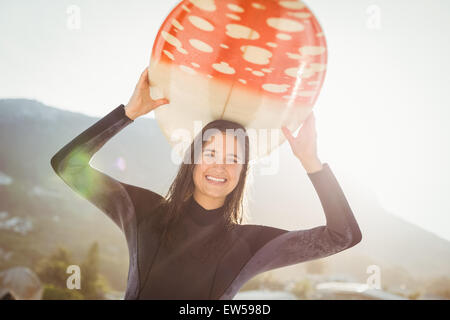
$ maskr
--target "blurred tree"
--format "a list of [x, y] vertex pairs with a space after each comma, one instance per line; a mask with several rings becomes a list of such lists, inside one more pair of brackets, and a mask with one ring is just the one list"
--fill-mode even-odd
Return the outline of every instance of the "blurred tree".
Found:
[[302, 279], [304, 280], [299, 280], [295, 282], [295, 284], [291, 290], [292, 293], [296, 295], [299, 299], [310, 299], [311, 295], [314, 291], [313, 285], [309, 279]]
[[422, 294], [423, 293], [419, 290], [415, 290], [415, 291], [409, 294], [408, 297], [408, 298], [412, 300], [416, 300], [419, 299]]
[[83, 300], [84, 298], [83, 294], [78, 291], [80, 290], [76, 290], [70, 289], [57, 287], [51, 284], [47, 284], [44, 286], [44, 290], [42, 299], [45, 300]]
[[59, 246], [53, 254], [48, 257], [39, 260], [36, 269], [36, 271], [41, 281], [45, 283], [42, 299], [47, 300], [77, 300], [84, 299], [84, 297], [80, 290], [72, 289], [68, 289], [66, 282], [68, 277], [67, 270], [68, 266], [74, 264], [69, 249]]
[[87, 256], [81, 266], [81, 291], [87, 300], [88, 299], [93, 300], [104, 299], [104, 293], [110, 290], [107, 280], [99, 274], [99, 247], [98, 242], [94, 242], [91, 246], [88, 252]]
[[65, 248], [63, 247], [58, 247], [55, 253], [48, 257], [40, 259], [36, 267], [36, 272], [42, 282], [56, 286], [62, 288], [66, 288], [66, 282], [68, 275], [66, 272], [68, 266], [74, 263], [73, 262], [70, 252]]
[[93, 300], [104, 299], [104, 293], [111, 289], [106, 278], [99, 274], [99, 245], [95, 241], [90, 247], [86, 256], [80, 267], [81, 285], [81, 289], [67, 289], [67, 280], [70, 275], [67, 271], [68, 266], [76, 264], [73, 260], [70, 251], [63, 247], [58, 247], [56, 251], [48, 257], [40, 260], [36, 268], [36, 272], [43, 283], [45, 283], [43, 299], [59, 299], [63, 300], [70, 299], [86, 299]]

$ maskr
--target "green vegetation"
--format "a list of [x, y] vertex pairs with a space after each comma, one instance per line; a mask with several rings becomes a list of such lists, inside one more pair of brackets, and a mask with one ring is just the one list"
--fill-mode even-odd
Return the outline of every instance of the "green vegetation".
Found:
[[104, 299], [104, 294], [111, 290], [106, 279], [99, 273], [99, 246], [97, 242], [94, 242], [89, 249], [85, 259], [81, 264], [80, 271], [81, 289], [67, 289], [67, 279], [71, 276], [67, 272], [67, 268], [71, 265], [79, 265], [72, 258], [70, 253], [66, 248], [60, 247], [52, 254], [48, 257], [41, 259], [38, 263], [36, 270], [38, 276], [44, 284], [44, 288], [43, 299], [70, 300], [88, 299], [93, 300]]
[[[32, 229], [24, 234], [6, 229], [0, 230], [0, 271], [17, 266], [27, 267], [36, 272], [44, 259], [57, 254], [64, 265], [77, 264], [76, 261], [83, 261], [92, 243], [97, 242], [99, 247], [97, 266], [99, 287], [107, 281], [115, 291], [123, 292], [126, 287], [126, 283], [128, 267], [128, 248], [123, 234], [105, 214], [79, 196], [75, 194], [57, 178], [53, 184], [58, 183], [61, 189], [58, 198], [45, 197], [30, 193], [34, 185], [24, 180], [15, 179], [13, 183], [7, 186], [0, 186], [0, 211], [8, 212], [8, 219], [15, 217], [32, 220]], [[50, 184], [40, 184], [44, 189], [52, 190]], [[65, 248], [66, 252], [71, 257], [65, 257], [60, 248]], [[62, 276], [66, 279], [69, 275], [63, 269]]]
[[44, 290], [42, 298], [44, 300], [83, 300], [84, 296], [79, 292], [75, 290], [64, 288], [57, 287], [51, 284], [47, 284], [44, 286]]
[[305, 300], [310, 299], [315, 290], [312, 283], [309, 279], [302, 279], [304, 280], [299, 280], [295, 282], [293, 287], [291, 290], [292, 293], [296, 295], [298, 299]]

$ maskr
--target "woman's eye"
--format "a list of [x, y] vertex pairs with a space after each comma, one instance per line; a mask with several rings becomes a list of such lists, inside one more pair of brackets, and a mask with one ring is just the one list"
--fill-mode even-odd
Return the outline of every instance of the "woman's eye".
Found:
[[[227, 158], [227, 163], [238, 163], [238, 160], [234, 157], [231, 157]], [[205, 152], [202, 154], [206, 157], [211, 157], [211, 158], [215, 157], [215, 154], [211, 152]]]

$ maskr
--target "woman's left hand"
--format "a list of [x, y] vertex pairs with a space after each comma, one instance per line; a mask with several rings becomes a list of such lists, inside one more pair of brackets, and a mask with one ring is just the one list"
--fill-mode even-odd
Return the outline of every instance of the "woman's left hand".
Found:
[[318, 171], [322, 169], [322, 164], [317, 154], [317, 134], [315, 124], [315, 118], [313, 110], [303, 123], [296, 137], [294, 137], [290, 131], [286, 126], [282, 126], [282, 130], [285, 136], [289, 143], [294, 154], [301, 162], [303, 166], [308, 173]]

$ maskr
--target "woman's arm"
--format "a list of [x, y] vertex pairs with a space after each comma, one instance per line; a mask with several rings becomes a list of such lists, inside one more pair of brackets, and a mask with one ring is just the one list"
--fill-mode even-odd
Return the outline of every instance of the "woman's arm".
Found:
[[306, 261], [325, 257], [336, 253], [351, 247], [359, 243], [362, 239], [361, 231], [345, 196], [328, 163], [324, 163], [322, 170], [307, 174], [308, 175], [318, 195], [326, 217], [326, 225], [315, 227], [310, 229], [289, 231], [278, 228], [279, 234], [275, 233], [273, 227], [267, 227], [267, 235], [265, 229], [260, 230], [255, 238], [249, 241], [254, 241], [253, 248], [259, 248], [251, 259], [258, 261], [258, 272], [261, 272]]
[[90, 161], [94, 154], [110, 139], [120, 131], [134, 121], [138, 117], [144, 115], [161, 106], [170, 102], [166, 99], [153, 100], [150, 95], [150, 82], [148, 76], [148, 66], [141, 73], [131, 98], [125, 107], [123, 103], [79, 135], [55, 154], [50, 161], [55, 172], [75, 191], [88, 200], [105, 213], [128, 235], [134, 234], [139, 222], [140, 211], [148, 212], [153, 206], [157, 206], [164, 198], [158, 194], [149, 190], [118, 181], [94, 168], [90, 165]]
[[126, 232], [129, 228], [131, 223], [135, 218], [136, 211], [135, 206], [145, 198], [148, 204], [157, 203], [161, 196], [147, 189], [137, 187], [119, 181], [109, 176], [94, 168], [90, 164], [91, 158], [105, 143], [120, 131], [134, 121], [127, 117], [123, 104], [122, 104], [80, 134], [56, 153], [51, 160], [51, 165], [55, 172], [67, 185], [110, 217], [122, 231]]
[[243, 284], [254, 276], [262, 272], [311, 260], [326, 257], [352, 247], [361, 241], [362, 235], [352, 211], [340, 186], [329, 166], [328, 163], [323, 163], [322, 169], [308, 174], [318, 195], [326, 217], [326, 225], [316, 227], [310, 229], [290, 231], [266, 226], [244, 226], [242, 235], [246, 240], [252, 253], [251, 257], [244, 266], [224, 295], [224, 300], [232, 297]]
[[299, 159], [306, 171], [320, 199], [326, 218], [326, 225], [306, 230], [290, 231], [274, 228], [267, 228], [258, 233], [257, 237], [251, 237], [252, 233], [249, 233], [250, 247], [256, 250], [246, 267], [253, 274], [314, 259], [325, 257], [351, 247], [361, 241], [362, 237], [361, 232], [344, 194], [328, 163], [322, 164], [317, 155], [317, 134], [315, 126], [315, 117], [312, 111], [303, 124], [295, 138], [287, 127], [282, 128], [295, 156]]

